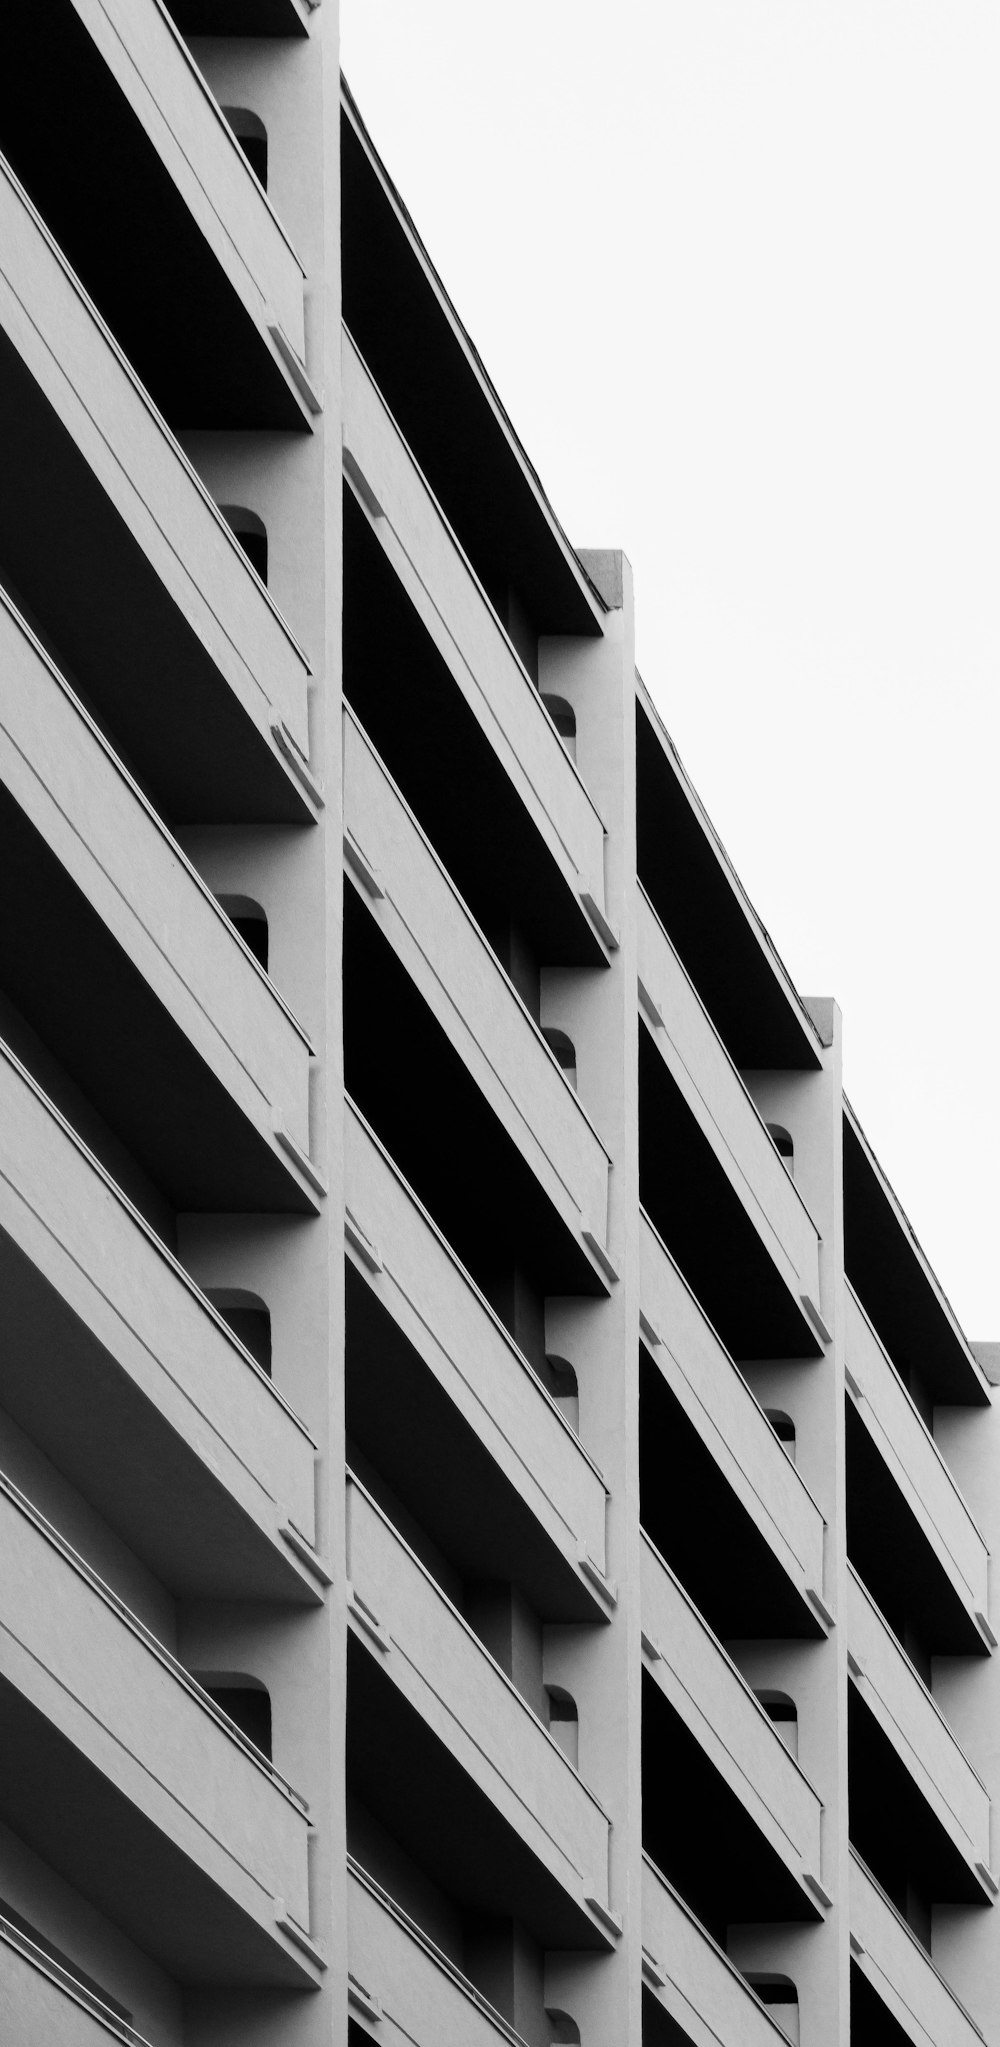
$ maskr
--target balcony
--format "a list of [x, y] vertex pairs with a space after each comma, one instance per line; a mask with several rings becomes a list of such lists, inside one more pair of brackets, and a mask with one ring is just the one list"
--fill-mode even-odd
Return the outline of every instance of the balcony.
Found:
[[703, 1304], [736, 1356], [816, 1355], [819, 1350], [815, 1322], [819, 1309], [818, 1231], [651, 903], [640, 887], [638, 950], [642, 1014], [640, 1167], [644, 1202]]
[[184, 1272], [10, 1054], [0, 1049], [0, 1120], [5, 1134], [0, 1192], [0, 1278], [5, 1306], [4, 1402], [15, 1418], [173, 1593], [196, 1597], [316, 1600], [321, 1593], [307, 1565], [314, 1534], [314, 1446], [306, 1430]]
[[987, 1406], [990, 1397], [987, 1379], [972, 1353], [951, 1306], [849, 1103], [844, 1104], [844, 1200], [845, 1266], [847, 1277], [889, 1358], [928, 1420], [934, 1403]]
[[[852, 1852], [850, 1870], [850, 1922], [853, 1965], [880, 2008], [900, 2029], [903, 2037], [917, 2047], [982, 2047], [984, 2035], [935, 1968], [932, 1961], [856, 1854]], [[873, 2042], [885, 2037], [876, 2027], [862, 2037]], [[852, 1998], [852, 2040], [856, 2031]]]
[[642, 1932], [644, 1989], [672, 2025], [665, 2038], [689, 2041], [693, 2047], [787, 2047], [787, 2037], [724, 1952], [708, 1934], [646, 1855], [642, 1873]]
[[[178, 1208], [313, 1206], [315, 1191], [296, 1161], [308, 1153], [309, 1042], [136, 785], [27, 628], [0, 593], [0, 897], [5, 935], [0, 987]], [[206, 1156], [225, 1164], [205, 1172]]]
[[800, 1885], [821, 1877], [821, 1801], [753, 1694], [666, 1564], [644, 1535], [641, 1562], [642, 1628], [649, 1676], [690, 1732], [769, 1846]]
[[936, 1564], [946, 1576], [952, 1592], [980, 1633], [988, 1612], [988, 1548], [930, 1432], [852, 1290], [847, 1287], [846, 1364], [857, 1389], [856, 1410]]
[[[0, 162], [0, 414], [6, 486], [0, 506], [0, 577], [120, 754], [172, 823], [306, 822], [315, 816], [308, 774], [307, 661], [231, 533], [129, 368], [9, 169]], [[46, 15], [45, 34], [54, 39], [54, 22]], [[41, 132], [51, 133], [51, 108]]]
[[604, 1582], [606, 1490], [601, 1476], [521, 1353], [352, 1104], [344, 1120], [348, 1251], [348, 1431], [446, 1553], [461, 1556], [471, 1577], [515, 1578], [544, 1617], [594, 1619], [603, 1609], [593, 1581]]
[[636, 678], [638, 875], [641, 883], [737, 1069], [817, 1071], [822, 1060], [818, 1033], [742, 886], [644, 685]]
[[609, 1821], [556, 1742], [357, 1480], [348, 1486], [349, 1617], [362, 1654], [353, 1661], [349, 1741], [354, 1785], [363, 1801], [439, 1879], [449, 1884], [473, 1911], [509, 1912], [512, 1896], [519, 1900], [519, 1913], [545, 1947], [598, 1948], [608, 1946]]
[[[604, 915], [604, 825], [540, 698], [348, 333], [343, 342], [345, 445], [348, 477], [360, 479], [347, 502], [347, 557], [358, 573], [347, 580], [366, 593], [359, 611], [359, 635], [374, 625], [386, 643], [382, 658], [404, 671], [419, 652], [429, 677], [420, 690], [366, 691], [357, 706], [364, 724], [427, 829], [419, 760], [412, 758], [414, 732], [433, 755], [439, 730], [450, 758], [462, 745], [463, 772], [449, 788], [449, 798], [461, 800], [461, 782], [474, 775], [477, 790], [492, 764], [513, 798], [520, 825], [506, 852], [507, 865], [516, 868], [519, 839], [537, 843], [541, 906], [553, 929], [549, 945], [567, 946], [566, 926], [579, 927], [575, 942], [580, 955], [601, 959], [601, 948], [582, 905], [585, 897]], [[363, 640], [356, 657], [348, 608], [344, 675], [348, 692], [359, 692], [364, 671]], [[480, 832], [490, 815], [486, 811], [477, 819]], [[445, 846], [437, 847], [454, 872]]]
[[0, 1808], [4, 1819], [27, 1844], [174, 1976], [184, 1981], [307, 1986], [316, 1981], [316, 1956], [310, 1945], [306, 1815], [303, 1806], [265, 1760], [9, 1482], [0, 1478], [0, 1529], [6, 1566], [0, 1612]]
[[500, 2041], [524, 2047], [517, 2034], [488, 2004], [448, 1958], [415, 1925], [359, 1865], [349, 1859], [348, 1898], [348, 1999], [352, 2020], [370, 2023], [381, 2038], [388, 2021], [390, 2039], [412, 2042], [414, 2047], [442, 2047], [442, 2043], [461, 2042], [461, 2047], [497, 2047]]
[[4, 2015], [11, 2039], [25, 2044], [36, 2041], [58, 2042], [60, 2047], [108, 2047], [109, 2037], [127, 2043], [127, 2047], [149, 2047], [133, 2027], [69, 1972], [4, 1919], [0, 1917], [0, 1972], [4, 1988]]
[[347, 866], [355, 871], [359, 852], [366, 856], [363, 872], [375, 876], [382, 895], [374, 900], [374, 915], [414, 985], [419, 989], [484, 1096], [518, 1145], [529, 1167], [572, 1232], [585, 1223], [603, 1246], [607, 1227], [609, 1158], [606, 1151], [544, 1041], [352, 713], [344, 713], [344, 807]]
[[[854, 1571], [849, 1572], [848, 1639], [854, 1685], [947, 1843], [942, 1860], [958, 1858], [963, 1866], [973, 1898], [979, 1892], [987, 1900], [995, 1894], [989, 1874], [990, 1844], [990, 1795], [960, 1747], [942, 1713]], [[884, 1819], [884, 1808], [880, 1808], [880, 1826]]]
[[825, 1630], [823, 1516], [732, 1360], [707, 1319], [650, 1222], [642, 1218], [641, 1287], [643, 1333], [650, 1366], [645, 1374], [641, 1434], [643, 1522], [655, 1544], [720, 1637], [821, 1635]]
[[6, 24], [7, 62], [0, 90], [0, 146], [154, 400], [174, 428], [305, 428], [310, 416], [303, 363], [303, 272], [298, 258], [165, 8], [155, 0], [53, 0], [43, 20], [34, 8], [16, 8]]
[[343, 305], [345, 322], [430, 486], [486, 589], [504, 606], [513, 590], [529, 635], [564, 634], [597, 637], [606, 612], [558, 523], [530, 463], [400, 199], [377, 156], [349, 93], [345, 91], [341, 126], [342, 248]]

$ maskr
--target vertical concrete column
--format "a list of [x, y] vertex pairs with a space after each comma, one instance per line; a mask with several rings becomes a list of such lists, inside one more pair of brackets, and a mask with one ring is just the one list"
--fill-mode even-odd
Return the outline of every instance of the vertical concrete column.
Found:
[[[347, 2040], [347, 1912], [344, 1747], [346, 1712], [343, 1093], [342, 1028], [342, 451], [340, 261], [340, 57], [338, 0], [323, 0], [303, 38], [213, 38], [195, 42], [194, 53], [220, 103], [246, 107], [261, 118], [268, 136], [268, 195], [305, 268], [306, 375], [320, 403], [309, 432], [197, 435], [188, 450], [216, 499], [247, 505], [268, 529], [268, 587], [310, 660], [310, 770], [325, 799], [311, 826], [235, 834], [213, 857], [243, 871], [245, 889], [269, 909], [271, 974], [308, 1031], [315, 1049], [310, 1093], [310, 1151], [327, 1188], [318, 1219], [230, 1219], [247, 1284], [251, 1265], [273, 1313], [276, 1379], [317, 1443], [317, 1547], [334, 1574], [322, 1604], [259, 1619], [270, 1630], [280, 1714], [281, 1768], [308, 1800], [310, 1819], [310, 1935], [327, 1964], [319, 1991], [300, 1996], [269, 1992], [192, 1999], [191, 2047], [268, 2047], [278, 2036], [301, 2047], [339, 2047]], [[216, 1241], [212, 1252], [221, 1273], [222, 1250]]]
[[571, 703], [577, 719], [576, 765], [606, 825], [606, 911], [619, 941], [605, 968], [543, 975], [542, 1021], [567, 1030], [576, 1048], [579, 1092], [611, 1155], [608, 1247], [617, 1275], [606, 1300], [547, 1302], [546, 1347], [572, 1363], [579, 1381], [581, 1439], [602, 1470], [608, 1487], [606, 1569], [618, 1592], [606, 1621], [584, 1629], [546, 1630], [546, 1682], [561, 1685], [576, 1699], [579, 1718], [579, 1769], [611, 1818], [609, 1896], [623, 1929], [612, 1954], [548, 1959], [545, 2004], [575, 2020], [583, 2043], [641, 2040], [641, 1842], [638, 1383], [639, 1331], [638, 1067], [634, 616], [630, 565], [618, 553], [580, 557], [609, 607], [603, 637], [590, 640], [542, 638], [539, 649], [539, 686]]
[[729, 1951], [741, 1970], [786, 1973], [797, 1986], [801, 2047], [848, 2047], [850, 2032], [849, 1862], [847, 1791], [847, 1616], [844, 1224], [843, 1219], [843, 1100], [841, 1017], [834, 1001], [822, 997], [807, 1003], [822, 1045], [821, 1071], [755, 1073], [746, 1077], [761, 1116], [786, 1128], [794, 1144], [794, 1179], [819, 1231], [820, 1311], [830, 1337], [821, 1357], [754, 1368], [753, 1383], [758, 1397], [789, 1412], [796, 1426], [796, 1466], [820, 1507], [826, 1522], [822, 1598], [831, 1618], [825, 1637], [814, 1642], [783, 1642], [756, 1646], [739, 1661], [750, 1681], [788, 1691], [798, 1710], [798, 1761], [823, 1801], [821, 1886], [830, 1899], [820, 1925], [733, 1928]]

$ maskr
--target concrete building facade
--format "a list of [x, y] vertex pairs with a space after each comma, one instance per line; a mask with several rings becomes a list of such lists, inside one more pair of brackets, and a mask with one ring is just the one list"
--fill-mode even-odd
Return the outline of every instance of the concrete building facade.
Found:
[[572, 549], [340, 78], [336, 0], [19, 0], [7, 19], [0, 87], [0, 1133], [0, 2039], [14, 2047], [552, 2046], [969, 2047], [1000, 2037], [998, 1613], [989, 1556], [1000, 1535], [999, 1348], [968, 1343], [843, 1093], [838, 1009], [796, 993], [698, 801], [635, 665], [631, 570], [622, 554]]

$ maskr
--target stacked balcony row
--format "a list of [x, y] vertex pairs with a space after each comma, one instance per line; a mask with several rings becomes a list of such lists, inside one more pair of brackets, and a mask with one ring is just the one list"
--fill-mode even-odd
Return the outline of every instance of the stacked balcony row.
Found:
[[41, 21], [27, 10], [11, 23], [0, 100], [0, 392], [6, 486], [0, 521], [0, 840], [5, 947], [0, 977], [0, 1090], [6, 1139], [0, 1188], [0, 1256], [7, 1318], [0, 1404], [0, 1503], [8, 1568], [1, 1618], [4, 2013], [18, 2038], [137, 2037], [127, 2013], [79, 1964], [104, 1944], [142, 1958], [159, 1985], [308, 1991], [325, 1965], [310, 1931], [310, 1823], [304, 1802], [272, 1762], [266, 1693], [246, 1707], [211, 1651], [211, 1615], [286, 1610], [291, 1620], [321, 1603], [330, 1572], [316, 1553], [315, 1443], [248, 1325], [268, 1318], [194, 1282], [204, 1215], [316, 1216], [324, 1181], [310, 1154], [310, 1037], [181, 846], [191, 827], [313, 823], [322, 801], [309, 767], [308, 658], [174, 437], [196, 425], [308, 429], [318, 405], [305, 369], [303, 267], [166, 9], [69, 0]]

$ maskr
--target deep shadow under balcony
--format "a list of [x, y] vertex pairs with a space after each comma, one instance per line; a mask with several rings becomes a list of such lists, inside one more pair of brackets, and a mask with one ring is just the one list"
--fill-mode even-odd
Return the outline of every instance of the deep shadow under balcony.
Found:
[[720, 1775], [699, 1742], [645, 1671], [643, 1675], [643, 1849], [713, 1937], [724, 1947], [728, 1925], [748, 1921], [817, 1921], [821, 1916], [817, 1904], [755, 1824], [742, 1801]]
[[503, 1290], [515, 1265], [523, 1265], [540, 1294], [602, 1294], [607, 1284], [579, 1235], [574, 1237], [420, 994], [355, 888], [347, 887], [345, 905], [344, 1055], [346, 1088], [487, 1298]]
[[[158, 122], [147, 130], [148, 97], [132, 105], [74, 0], [50, 0], [44, 11], [21, 5], [4, 14], [5, 59], [0, 78], [0, 143], [22, 184], [171, 427], [304, 429], [308, 418], [261, 318], [255, 316], [168, 167]], [[180, 102], [190, 151], [202, 125], [217, 120], [195, 74], [181, 78]], [[267, 215], [266, 202], [243, 164], [244, 211]], [[175, 52], [165, 24], [156, 58], [160, 80]], [[261, 316], [267, 302], [258, 288]]]
[[810, 1358], [822, 1353], [816, 1331], [768, 1249], [754, 1219], [669, 1070], [648, 1028], [640, 1027], [639, 1066], [640, 1107], [639, 1128], [640, 1197], [643, 1206], [725, 1346], [735, 1359]]

